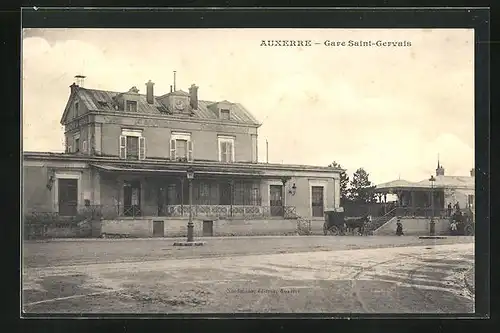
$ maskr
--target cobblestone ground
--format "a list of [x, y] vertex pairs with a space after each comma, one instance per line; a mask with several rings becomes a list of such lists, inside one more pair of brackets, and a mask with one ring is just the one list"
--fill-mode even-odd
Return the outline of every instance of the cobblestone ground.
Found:
[[[24, 311], [28, 313], [175, 313], [198, 312], [206, 313], [235, 312], [273, 313], [282, 312], [368, 313], [469, 313], [474, 311], [474, 298], [467, 281], [472, 280], [474, 256], [472, 239], [455, 239], [454, 245], [448, 240], [420, 240], [420, 246], [403, 246], [402, 237], [392, 237], [399, 247], [386, 247], [389, 240], [381, 238], [349, 237], [283, 238], [223, 239], [213, 240], [205, 246], [197, 248], [173, 248], [170, 241], [139, 240], [30, 243], [25, 246], [25, 266], [23, 272], [23, 297]], [[155, 252], [154, 260], [141, 260], [151, 251]], [[406, 243], [413, 244], [417, 239], [407, 238]], [[77, 258], [72, 264], [72, 257]]]

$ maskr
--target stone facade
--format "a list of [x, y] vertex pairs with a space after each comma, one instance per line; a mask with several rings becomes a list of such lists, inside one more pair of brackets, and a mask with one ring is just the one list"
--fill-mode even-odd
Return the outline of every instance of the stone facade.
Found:
[[[176, 91], [157, 97], [153, 94], [153, 82], [147, 82], [147, 95], [140, 95], [134, 86], [127, 92], [113, 92], [88, 89], [73, 85], [61, 121], [65, 129], [66, 153], [25, 153], [23, 167], [23, 204], [25, 212], [61, 212], [61, 198], [65, 196], [65, 211], [74, 214], [90, 207], [97, 207], [107, 215], [101, 229], [120, 230], [140, 236], [151, 236], [153, 232], [153, 220], [159, 218], [165, 221], [165, 235], [182, 233], [185, 223], [182, 219], [185, 215], [188, 169], [196, 176], [189, 183], [195, 191], [193, 204], [200, 212], [207, 204], [197, 199], [205, 190], [212, 199], [208, 212], [231, 210], [229, 216], [193, 216], [199, 225], [204, 218], [213, 218], [215, 231], [218, 235], [237, 233], [279, 233], [296, 228], [296, 220], [286, 220], [287, 211], [296, 217], [303, 217], [322, 225], [324, 210], [340, 207], [339, 168], [259, 163], [257, 156], [258, 129], [261, 124], [240, 104], [226, 101], [214, 102], [199, 100], [197, 86], [192, 86], [188, 92]], [[235, 216], [240, 212], [260, 212], [248, 222], [248, 216]], [[270, 220], [265, 219], [269, 211], [281, 207], [281, 211]], [[243, 184], [245, 193], [237, 194], [236, 182]], [[238, 203], [238, 195], [246, 197], [245, 203]], [[172, 215], [181, 205], [181, 216]], [[256, 197], [248, 202], [248, 190]], [[214, 183], [208, 187], [203, 182]], [[314, 202], [312, 192], [314, 186], [315, 191]], [[132, 207], [132, 216], [127, 215]], [[165, 199], [166, 192], [170, 199]]]

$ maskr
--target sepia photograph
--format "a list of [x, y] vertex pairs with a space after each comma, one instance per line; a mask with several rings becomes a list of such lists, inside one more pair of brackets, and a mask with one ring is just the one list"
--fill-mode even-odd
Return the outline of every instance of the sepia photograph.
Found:
[[36, 314], [205, 314], [356, 313], [365, 314], [473, 314], [475, 310], [475, 166], [474, 29], [155, 29], [25, 28], [22, 32], [22, 256], [21, 260], [22, 314]]

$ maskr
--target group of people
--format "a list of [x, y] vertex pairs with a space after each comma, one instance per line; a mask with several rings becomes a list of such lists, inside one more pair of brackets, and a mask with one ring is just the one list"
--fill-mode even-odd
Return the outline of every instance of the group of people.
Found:
[[[458, 202], [457, 201], [453, 207], [450, 202], [447, 207], [447, 214], [449, 218], [453, 215], [462, 215], [462, 210], [461, 212], [460, 206]], [[458, 223], [457, 219], [453, 219], [450, 224], [451, 233], [453, 234], [457, 234], [458, 232]], [[404, 235], [402, 223], [401, 223], [399, 219], [396, 224], [396, 235], [400, 236]], [[453, 212], [453, 208], [454, 208], [455, 212]]]
[[448, 204], [447, 209], [447, 213], [448, 217], [451, 217], [453, 213], [453, 207], [454, 207], [456, 213], [460, 213], [461, 211], [460, 206], [458, 202], [456, 202], [454, 206], [451, 206], [453, 205], [450, 203]]

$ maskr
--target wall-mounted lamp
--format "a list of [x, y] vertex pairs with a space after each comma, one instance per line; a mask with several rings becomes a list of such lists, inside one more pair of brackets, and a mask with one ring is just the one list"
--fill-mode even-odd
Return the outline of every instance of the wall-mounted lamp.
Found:
[[55, 181], [55, 177], [52, 175], [51, 174], [48, 178], [48, 179], [46, 187], [50, 190], [51, 190]]
[[294, 182], [292, 186], [289, 190], [289, 195], [290, 193], [293, 197], [295, 195], [296, 191], [296, 185]]
[[187, 178], [188, 180], [192, 180], [194, 177], [194, 170], [190, 167], [187, 171]]

